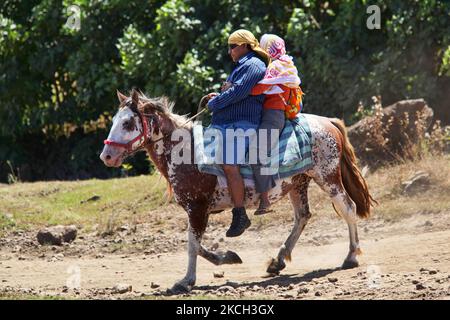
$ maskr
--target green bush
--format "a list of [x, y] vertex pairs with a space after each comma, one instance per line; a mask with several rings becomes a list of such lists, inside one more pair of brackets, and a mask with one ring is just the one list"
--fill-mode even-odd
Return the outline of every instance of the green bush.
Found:
[[[450, 86], [450, 2], [434, 0], [414, 1], [386, 0], [378, 1], [381, 11], [381, 29], [369, 30], [366, 26], [368, 1], [303, 1], [171, 0], [165, 1], [83, 0], [65, 1], [49, 0], [33, 1], [5, 0], [0, 8], [0, 175], [0, 181], [5, 181], [11, 170], [5, 161], [10, 161], [14, 169], [21, 168], [29, 173], [22, 179], [105, 177], [122, 173], [103, 167], [97, 157], [107, 130], [91, 125], [103, 117], [107, 126], [117, 107], [115, 89], [127, 92], [134, 86], [153, 96], [167, 95], [176, 102], [176, 112], [194, 115], [199, 98], [205, 93], [217, 90], [233, 66], [227, 54], [227, 39], [230, 32], [239, 28], [248, 28], [259, 38], [263, 33], [275, 33], [286, 38], [288, 53], [292, 55], [300, 72], [305, 93], [304, 112], [345, 118], [350, 123], [365, 111], [358, 110], [358, 105], [369, 105], [371, 96], [381, 96], [384, 105], [406, 98], [425, 98], [445, 125], [450, 122], [449, 90]], [[64, 26], [70, 14], [66, 9], [73, 3], [81, 8], [81, 30], [71, 30]], [[133, 161], [131, 174], [148, 172], [149, 166], [142, 155]], [[56, 162], [66, 164], [57, 175], [48, 164]]]

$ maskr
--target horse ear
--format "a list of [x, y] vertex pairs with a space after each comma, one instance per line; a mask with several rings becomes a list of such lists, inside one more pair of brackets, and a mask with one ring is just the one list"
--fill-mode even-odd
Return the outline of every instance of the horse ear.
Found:
[[137, 90], [133, 89], [131, 95], [132, 101], [134, 105], [138, 106], [139, 104], [139, 92]]
[[117, 91], [117, 96], [120, 103], [121, 103], [127, 99], [128, 98], [124, 95], [118, 90]]

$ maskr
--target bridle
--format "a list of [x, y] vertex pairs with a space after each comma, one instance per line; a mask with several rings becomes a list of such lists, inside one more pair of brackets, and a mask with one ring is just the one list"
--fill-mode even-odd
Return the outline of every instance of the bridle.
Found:
[[[133, 112], [137, 114], [142, 124], [142, 129], [139, 135], [127, 143], [122, 143], [114, 141], [108, 139], [104, 140], [104, 144], [106, 145], [110, 145], [115, 147], [124, 148], [128, 154], [130, 154], [139, 150], [145, 145], [149, 142], [149, 133], [148, 124], [146, 120], [142, 114], [138, 111], [132, 110], [134, 109], [127, 104], [125, 105], [130, 108]], [[138, 141], [140, 141], [139, 145], [135, 148], [133, 148], [133, 145]], [[156, 141], [151, 141], [154, 142]]]
[[[144, 114], [140, 112], [136, 107], [133, 108], [133, 101], [129, 101], [124, 105], [129, 108], [130, 108], [132, 112], [137, 114], [142, 124], [142, 130], [139, 135], [127, 143], [122, 143], [114, 141], [107, 139], [103, 140], [105, 145], [110, 145], [115, 147], [124, 148], [126, 151], [126, 157], [138, 151], [144, 147], [148, 143], [156, 143], [164, 138], [169, 134], [163, 134], [163, 136], [157, 139], [153, 140], [149, 140], [149, 130], [147, 121], [144, 117], [148, 116], [153, 117], [156, 115], [150, 114]], [[185, 122], [185, 124], [191, 121], [201, 114], [207, 110], [207, 108], [204, 108], [196, 114]], [[206, 97], [206, 94], [200, 101], [199, 105], [199, 109], [204, 103]], [[139, 145], [133, 149], [133, 145], [138, 141], [140, 141]], [[153, 122], [153, 119], [150, 121]]]

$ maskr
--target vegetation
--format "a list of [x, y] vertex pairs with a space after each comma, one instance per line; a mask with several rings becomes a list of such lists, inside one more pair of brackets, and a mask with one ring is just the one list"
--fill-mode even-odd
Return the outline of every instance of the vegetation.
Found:
[[[147, 223], [149, 232], [157, 232], [163, 225], [165, 230], [172, 230], [176, 232], [184, 232], [187, 227], [186, 213], [174, 204], [167, 204], [167, 199], [164, 199], [165, 181], [158, 182], [158, 176], [142, 176], [119, 179], [78, 181], [23, 183], [0, 187], [0, 235], [13, 231], [28, 230], [35, 230], [48, 225], [74, 224], [83, 229], [83, 232], [95, 231], [100, 236], [115, 235], [122, 225], [128, 225], [131, 229], [138, 224]], [[430, 155], [419, 160], [408, 161], [395, 165], [382, 168], [368, 175], [367, 179], [371, 192], [380, 205], [375, 208], [375, 217], [387, 220], [396, 220], [418, 213], [434, 213], [447, 212], [450, 207], [450, 171], [443, 169], [450, 167], [450, 155]], [[293, 218], [291, 205], [287, 198], [277, 203], [275, 212], [269, 216], [255, 217], [253, 224], [257, 229], [282, 223], [291, 223]], [[328, 197], [314, 182], [309, 193], [310, 205], [314, 214], [313, 219], [320, 219], [324, 215], [335, 215]], [[430, 185], [422, 191], [412, 196], [403, 193], [403, 183], [416, 173], [422, 171], [430, 174]], [[230, 224], [231, 215], [224, 213], [210, 216], [210, 225], [226, 228]]]
[[[431, 0], [416, 1], [382, 0], [377, 2], [381, 12], [381, 29], [370, 30], [366, 27], [368, 0], [321, 1], [215, 0], [140, 0], [136, 1], [112, 0], [107, 1], [93, 0], [4, 0], [0, 6], [0, 182], [21, 180], [102, 178], [148, 172], [149, 165], [143, 153], [133, 160], [127, 170], [104, 168], [98, 156], [117, 105], [115, 90], [129, 91], [134, 86], [153, 96], [167, 95], [176, 102], [176, 110], [180, 113], [194, 113], [199, 98], [205, 93], [216, 89], [233, 67], [227, 53], [226, 41], [230, 32], [239, 28], [248, 28], [258, 37], [265, 33], [276, 33], [286, 38], [289, 53], [293, 56], [300, 71], [305, 93], [305, 112], [343, 117], [349, 122], [357, 120], [359, 102], [366, 106], [372, 96], [382, 96], [385, 105], [404, 98], [425, 98], [445, 125], [450, 122], [448, 91], [450, 87], [450, 2]], [[80, 29], [71, 29], [65, 23], [74, 13], [67, 8], [76, 4], [80, 9]]]
[[159, 177], [155, 175], [120, 179], [99, 180], [93, 179], [79, 182], [56, 182], [20, 183], [5, 187], [0, 187], [0, 235], [6, 230], [26, 230], [45, 226], [63, 224], [74, 224], [87, 230], [96, 230], [101, 235], [106, 235], [111, 233], [122, 223], [138, 224], [150, 211], [164, 204], [163, 194], [165, 187], [165, 180], [158, 182]]

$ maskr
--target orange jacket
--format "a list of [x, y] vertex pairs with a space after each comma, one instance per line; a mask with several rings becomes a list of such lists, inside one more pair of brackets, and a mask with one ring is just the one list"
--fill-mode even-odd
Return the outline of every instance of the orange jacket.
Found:
[[[266, 110], [267, 109], [285, 110], [286, 105], [279, 95], [280, 94], [269, 94], [265, 96], [263, 106]], [[253, 87], [251, 91], [251, 95], [258, 95], [262, 94], [273, 85], [267, 84], [258, 84]], [[290, 92], [291, 89], [288, 87], [283, 85], [277, 84], [283, 91], [280, 95], [287, 101], [289, 100]]]

